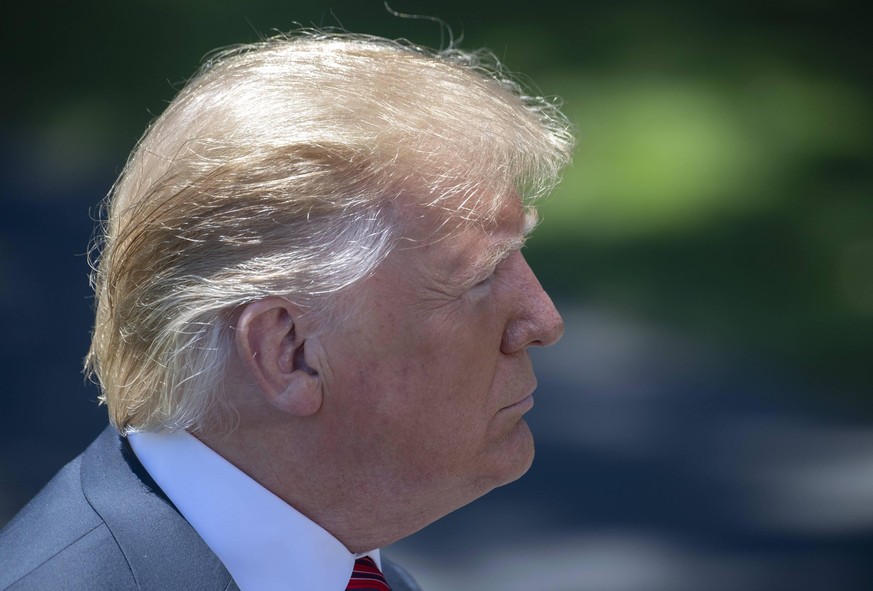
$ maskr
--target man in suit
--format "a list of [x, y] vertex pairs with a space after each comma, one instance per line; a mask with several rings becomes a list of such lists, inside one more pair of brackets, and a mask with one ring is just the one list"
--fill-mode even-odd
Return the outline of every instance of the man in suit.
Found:
[[523, 94], [490, 57], [452, 49], [436, 52], [384, 39], [343, 34], [303, 33], [233, 49], [213, 57], [146, 131], [110, 195], [99, 263], [95, 272], [96, 322], [87, 364], [100, 383], [112, 424], [82, 455], [66, 466], [0, 535], [0, 589], [299, 589], [309, 591], [418, 589], [412, 578], [378, 551], [526, 471], [533, 459], [533, 439], [522, 415], [533, 406], [534, 376], [526, 349], [554, 343], [562, 333], [562, 320], [519, 251], [536, 220], [533, 201], [552, 187], [573, 146], [566, 121], [548, 101]]

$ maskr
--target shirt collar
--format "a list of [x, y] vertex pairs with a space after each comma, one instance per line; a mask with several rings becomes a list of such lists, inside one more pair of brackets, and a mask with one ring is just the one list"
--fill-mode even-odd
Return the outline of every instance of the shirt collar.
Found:
[[381, 569], [379, 550], [354, 555], [328, 532], [263, 487], [189, 433], [178, 431], [155, 433], [135, 433], [128, 435], [131, 446], [144, 467], [195, 530], [226, 567], [241, 590], [260, 589], [264, 590], [297, 588], [312, 591], [344, 591], [351, 575], [356, 557], [370, 555]]

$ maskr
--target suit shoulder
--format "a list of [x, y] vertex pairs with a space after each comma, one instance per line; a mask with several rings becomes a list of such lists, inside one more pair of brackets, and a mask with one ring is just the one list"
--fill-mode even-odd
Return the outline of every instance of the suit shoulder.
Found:
[[[34, 589], [75, 588], [76, 573], [88, 569], [95, 559], [106, 560], [114, 552], [117, 558], [124, 559], [102, 520], [89, 504], [82, 491], [80, 472], [81, 456], [65, 466], [7, 525], [0, 534], [0, 589]], [[54, 575], [62, 577], [55, 586], [51, 584]]]
[[51, 591], [55, 590], [86, 591], [97, 589], [134, 590], [139, 588], [121, 552], [106, 525], [101, 523], [33, 568], [28, 569], [8, 584], [0, 582], [0, 589], [7, 591]]
[[383, 556], [382, 563], [383, 573], [389, 585], [393, 591], [422, 591], [421, 588], [412, 576], [402, 567]]

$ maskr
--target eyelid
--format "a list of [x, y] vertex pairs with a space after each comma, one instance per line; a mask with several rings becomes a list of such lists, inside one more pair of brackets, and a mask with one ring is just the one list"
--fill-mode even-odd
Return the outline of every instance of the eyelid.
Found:
[[520, 252], [524, 246], [531, 230], [537, 221], [536, 210], [532, 210], [533, 215], [525, 215], [525, 231], [520, 235], [511, 238], [495, 245], [479, 259], [479, 266], [481, 270], [472, 277], [467, 285], [467, 289], [487, 283], [494, 275], [501, 265], [515, 253]]
[[520, 251], [522, 244], [516, 248], [512, 248], [508, 249], [499, 255], [488, 268], [485, 269], [482, 274], [478, 275], [474, 285], [479, 285], [487, 282], [493, 277], [502, 264], [506, 262], [514, 253]]
[[490, 270], [487, 274], [481, 277], [475, 282], [474, 286], [481, 285], [486, 283], [490, 281], [493, 277], [496, 271], [496, 267]]

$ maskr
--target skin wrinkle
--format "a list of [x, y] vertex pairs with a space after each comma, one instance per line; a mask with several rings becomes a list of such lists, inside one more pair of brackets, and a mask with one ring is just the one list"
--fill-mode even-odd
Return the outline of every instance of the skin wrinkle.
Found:
[[[445, 292], [444, 277], [465, 277], [476, 260], [470, 253], [503, 251], [503, 245], [516, 244], [524, 230], [524, 210], [518, 202], [504, 207], [500, 226], [490, 233], [479, 225], [469, 225], [452, 239], [430, 242], [427, 246], [393, 250], [356, 292], [360, 307], [339, 330], [327, 330], [314, 338], [305, 324], [298, 333], [306, 340], [307, 363], [317, 372], [324, 403], [312, 417], [289, 417], [286, 428], [275, 417], [271, 449], [294, 449], [295, 454], [274, 454], [269, 464], [257, 469], [257, 452], [240, 456], [252, 468], [250, 475], [332, 533], [354, 552], [389, 543], [525, 472], [533, 458], [533, 441], [518, 404], [536, 385], [526, 347], [532, 344], [549, 344], [560, 336], [560, 319], [518, 251], [510, 250], [487, 285], [443, 296], [440, 307], [421, 307], [421, 291]], [[407, 227], [406, 236], [414, 240], [427, 236], [439, 221], [418, 219], [418, 226]], [[375, 504], [393, 507], [376, 521], [362, 508]], [[241, 429], [259, 428], [256, 414]], [[329, 476], [312, 466], [332, 465]]]
[[[427, 236], [403, 236], [397, 243], [406, 242], [398, 249], [433, 247], [440, 242], [454, 239], [471, 227], [485, 235], [500, 234], [501, 238], [490, 241], [486, 247], [474, 253], [460, 253], [458, 260], [446, 265], [453, 272], [433, 278], [431, 285], [436, 292], [446, 295], [466, 291], [492, 274], [498, 265], [515, 251], [520, 251], [538, 223], [538, 214], [535, 208], [523, 205], [519, 194], [514, 192], [505, 198], [503, 213], [492, 218], [483, 218], [474, 212], [470, 216], [458, 218], [457, 211], [463, 209], [463, 203], [450, 203], [436, 215], [430, 207], [411, 206], [402, 218], [407, 226], [422, 222], [433, 228]], [[507, 224], [507, 217], [518, 218], [522, 220]], [[451, 289], [441, 292], [437, 286], [444, 284]], [[426, 220], [435, 218], [441, 220], [436, 224], [428, 223]]]
[[364, 36], [311, 32], [223, 52], [189, 82], [138, 143], [108, 201], [100, 262], [93, 275], [98, 310], [87, 366], [99, 378], [113, 424], [121, 431], [187, 429], [249, 476], [330, 532], [351, 551], [367, 550], [394, 542], [527, 471], [534, 454], [533, 439], [524, 419], [536, 381], [527, 348], [552, 344], [562, 335], [562, 321], [520, 251], [536, 222], [535, 201], [555, 185], [574, 145], [567, 121], [548, 100], [526, 95], [488, 54], [428, 50]]

